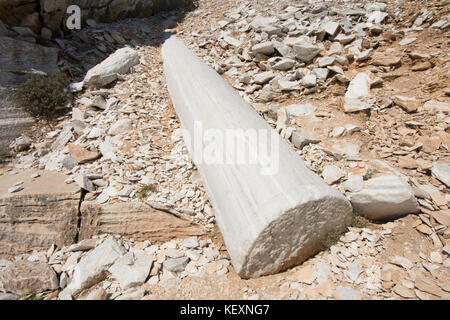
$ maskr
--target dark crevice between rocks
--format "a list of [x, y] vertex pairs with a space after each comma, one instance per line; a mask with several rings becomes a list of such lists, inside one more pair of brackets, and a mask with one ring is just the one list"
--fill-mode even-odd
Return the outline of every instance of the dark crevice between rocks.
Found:
[[77, 219], [76, 224], [77, 224], [76, 228], [76, 232], [73, 243], [78, 243], [80, 239], [79, 239], [81, 228], [82, 217], [81, 208], [82, 203], [84, 200], [87, 193], [87, 191], [83, 189], [81, 189], [80, 192], [80, 200], [78, 204], [77, 213]]

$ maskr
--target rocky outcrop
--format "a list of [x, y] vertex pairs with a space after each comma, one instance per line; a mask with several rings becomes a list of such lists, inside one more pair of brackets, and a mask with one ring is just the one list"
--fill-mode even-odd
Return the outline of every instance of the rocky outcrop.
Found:
[[137, 17], [146, 17], [160, 11], [173, 9], [186, 6], [192, 0], [100, 0], [96, 1], [88, 0], [18, 0], [10, 1], [2, 0], [0, 3], [0, 19], [12, 26], [23, 26], [28, 27], [39, 34], [42, 27], [52, 31], [53, 35], [58, 36], [62, 36], [62, 30], [65, 29], [64, 22], [69, 16], [67, 13], [68, 6], [77, 5], [81, 10], [81, 15], [82, 23], [86, 23], [87, 19], [92, 19], [98, 22], [112, 22], [121, 19]]
[[80, 207], [81, 215], [80, 239], [88, 239], [94, 235], [107, 233], [110, 234], [118, 234], [138, 240], [163, 241], [168, 241], [175, 238], [182, 238], [186, 237], [204, 235], [205, 231], [201, 227], [193, 225], [188, 221], [179, 218], [168, 213], [156, 210], [145, 204], [140, 202], [119, 203], [105, 204], [99, 204], [95, 201], [84, 201]]
[[13, 88], [22, 82], [26, 80], [26, 75], [33, 72], [40, 71], [47, 73], [58, 72], [57, 62], [59, 49], [45, 47], [37, 44], [8, 37], [0, 37], [0, 150], [5, 151], [11, 141], [19, 135], [26, 128], [32, 125], [35, 121], [14, 104], [12, 92]]
[[[71, 244], [76, 240], [79, 202], [80, 201], [79, 188], [74, 184], [69, 185], [64, 183], [66, 176], [56, 172], [42, 171], [38, 178], [31, 178], [36, 170], [25, 170], [19, 173], [0, 176], [0, 256], [8, 256], [20, 254], [25, 252], [47, 248], [54, 244], [60, 246]], [[23, 189], [14, 193], [9, 193], [14, 185], [20, 185]]]

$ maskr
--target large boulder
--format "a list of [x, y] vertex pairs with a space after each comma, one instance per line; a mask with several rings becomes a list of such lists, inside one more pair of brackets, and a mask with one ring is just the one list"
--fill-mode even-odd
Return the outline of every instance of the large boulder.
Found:
[[362, 191], [349, 194], [349, 198], [354, 210], [358, 214], [374, 220], [394, 219], [410, 213], [417, 213], [420, 209], [411, 187], [399, 177], [394, 175], [386, 175], [373, 178], [365, 182]]
[[107, 276], [107, 270], [121, 257], [127, 252], [124, 247], [112, 237], [110, 237], [81, 260], [76, 266], [72, 277], [69, 284], [65, 290], [61, 292], [61, 296], [70, 295], [74, 295], [88, 288], [102, 280]]
[[138, 52], [130, 48], [127, 47], [119, 49], [102, 62], [89, 70], [84, 79], [84, 84], [90, 86], [95, 86], [102, 87], [116, 80], [119, 74], [125, 74], [129, 72], [131, 67], [139, 64], [139, 57]]
[[19, 295], [23, 294], [38, 293], [49, 290], [56, 290], [59, 286], [58, 279], [55, 272], [47, 263], [41, 262], [32, 262], [25, 260], [19, 260], [9, 265], [7, 268], [0, 272], [0, 291], [12, 292]]
[[[7, 174], [0, 176], [0, 256], [12, 256], [33, 250], [40, 250], [47, 249], [53, 244], [60, 246], [72, 244], [76, 238], [78, 218], [78, 208], [80, 199], [79, 188], [74, 184], [67, 184], [63, 181], [68, 177], [57, 172], [39, 171], [40, 177], [36, 178], [30, 178], [37, 170], [25, 170], [13, 175]], [[22, 191], [11, 193], [8, 190], [22, 180]]]

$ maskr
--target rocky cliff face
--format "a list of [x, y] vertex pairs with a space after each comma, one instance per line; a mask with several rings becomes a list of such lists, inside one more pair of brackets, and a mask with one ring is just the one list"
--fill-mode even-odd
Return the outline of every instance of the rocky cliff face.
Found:
[[35, 32], [40, 32], [43, 27], [52, 31], [53, 35], [61, 36], [64, 26], [64, 22], [68, 16], [66, 12], [68, 6], [75, 5], [80, 6], [83, 24], [88, 19], [92, 19], [98, 22], [112, 22], [120, 19], [136, 17], [145, 17], [164, 10], [170, 10], [187, 5], [190, 0], [84, 0], [18, 0], [10, 1], [2, 0], [0, 3], [0, 19], [10, 26], [28, 27]]
[[187, 5], [190, 0], [54, 0], [0, 0], [0, 150], [0, 154], [7, 153], [10, 142], [35, 122], [14, 105], [12, 92], [16, 86], [26, 80], [26, 75], [36, 71], [50, 73], [58, 71], [58, 60], [59, 50], [51, 46], [55, 45], [50, 39], [61, 38], [69, 31], [65, 26], [65, 22], [68, 16], [66, 12], [69, 5], [76, 5], [80, 7], [83, 25], [90, 19], [100, 22], [110, 22], [121, 19], [135, 17], [145, 17], [164, 10], [168, 10]]

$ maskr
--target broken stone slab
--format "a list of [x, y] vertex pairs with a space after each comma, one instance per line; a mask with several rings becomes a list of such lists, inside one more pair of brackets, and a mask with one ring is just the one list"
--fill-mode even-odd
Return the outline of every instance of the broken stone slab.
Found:
[[434, 100], [430, 100], [426, 102], [425, 102], [421, 109], [427, 111], [431, 111], [440, 112], [448, 114], [450, 113], [450, 103], [442, 102]]
[[251, 51], [254, 53], [259, 53], [269, 56], [273, 54], [275, 50], [273, 45], [272, 42], [268, 41], [266, 42], [261, 43], [254, 45], [251, 49]]
[[139, 56], [138, 52], [130, 48], [127, 47], [119, 49], [102, 62], [91, 69], [87, 73], [84, 79], [84, 84], [88, 86], [95, 86], [102, 87], [116, 80], [119, 74], [124, 74], [129, 73], [131, 67], [139, 64]]
[[35, 294], [50, 290], [52, 291], [58, 289], [59, 285], [57, 276], [54, 270], [45, 262], [31, 262], [27, 260], [20, 260], [12, 263], [7, 268], [0, 272], [0, 291], [5, 291], [19, 295], [26, 294]]
[[83, 258], [81, 260], [75, 267], [72, 277], [69, 284], [59, 295], [62, 297], [69, 295], [73, 296], [103, 280], [107, 275], [107, 271], [114, 263], [118, 259], [126, 253], [125, 248], [120, 244], [113, 237], [109, 237], [100, 245]]
[[316, 144], [321, 142], [321, 140], [308, 136], [306, 136], [296, 132], [293, 132], [291, 136], [291, 140], [294, 146], [299, 149], [301, 150], [307, 145], [312, 144]]
[[351, 193], [348, 197], [354, 209], [357, 213], [370, 219], [377, 220], [391, 219], [412, 213], [416, 213], [420, 211], [418, 204], [411, 187], [399, 177], [392, 175], [385, 175], [365, 181], [363, 189], [359, 192]]
[[74, 182], [82, 189], [86, 190], [90, 192], [94, 192], [95, 191], [95, 187], [89, 177], [83, 174], [77, 174], [74, 179]]
[[125, 119], [120, 119], [114, 123], [108, 131], [108, 134], [113, 136], [115, 135], [127, 133], [132, 130], [132, 121], [131, 119], [123, 118]]
[[346, 191], [353, 192], [357, 192], [362, 190], [364, 186], [364, 181], [362, 176], [358, 175], [350, 175], [347, 180], [343, 183], [341, 184], [342, 188]]
[[433, 166], [431, 170], [432, 175], [443, 183], [448, 187], [450, 188], [450, 165], [446, 163], [438, 163], [440, 162], [433, 164]]
[[278, 70], [285, 71], [290, 69], [294, 66], [295, 62], [294, 60], [288, 58], [284, 58], [279, 61], [273, 66], [273, 69]]
[[128, 253], [127, 255], [120, 258], [109, 268], [112, 278], [118, 281], [122, 290], [126, 290], [132, 287], [138, 286], [143, 284], [147, 278], [150, 272], [150, 269], [154, 261], [154, 257], [144, 252], [136, 252], [133, 257], [131, 262], [127, 260], [126, 256], [132, 253]]
[[310, 62], [321, 52], [322, 48], [318, 46], [308, 43], [298, 43], [293, 46], [293, 52], [296, 58], [303, 62], [308, 63]]
[[166, 269], [172, 272], [180, 272], [185, 270], [185, 268], [189, 262], [190, 259], [187, 257], [180, 257], [178, 258], [169, 259], [165, 261], [164, 260], [163, 267]]
[[410, 97], [397, 95], [392, 97], [392, 101], [397, 105], [404, 109], [405, 111], [410, 112], [416, 112], [420, 105], [420, 101], [413, 97]]
[[313, 115], [316, 109], [317, 108], [313, 105], [309, 103], [307, 104], [295, 104], [287, 106], [286, 109], [289, 115], [292, 116], [311, 115]]
[[[20, 170], [18, 174], [0, 176], [0, 256], [6, 257], [21, 254], [33, 250], [48, 249], [53, 243], [59, 247], [72, 244], [77, 234], [78, 208], [80, 200], [80, 189], [76, 185], [64, 183], [68, 176], [57, 172], [28, 169]], [[23, 181], [23, 189], [20, 193], [8, 194], [8, 187], [19, 181]], [[39, 178], [30, 178], [35, 173], [39, 174]]]
[[323, 177], [326, 183], [330, 185], [335, 183], [340, 180], [343, 176], [344, 174], [340, 168], [334, 165], [328, 165], [326, 166], [325, 166], [322, 173], [322, 177]]
[[[259, 156], [255, 151], [251, 152], [258, 160], [250, 163], [227, 165], [220, 162], [206, 163], [202, 161], [203, 150], [195, 150], [191, 144], [187, 147], [197, 168], [207, 187], [207, 193], [215, 212], [216, 219], [237, 274], [244, 278], [256, 277], [275, 273], [302, 262], [319, 251], [329, 232], [344, 227], [351, 219], [351, 205], [336, 189], [330, 187], [317, 175], [307, 168], [291, 146], [279, 136], [231, 86], [217, 73], [197, 57], [178, 39], [172, 36], [164, 42], [162, 51], [164, 70], [171, 99], [185, 131], [185, 135], [194, 133], [195, 124], [201, 123], [204, 129], [214, 129], [226, 137], [226, 132], [242, 132], [243, 128], [265, 133], [274, 140], [270, 142], [266, 140], [267, 147], [277, 144], [272, 155], [277, 158], [267, 159], [271, 155]], [[234, 159], [236, 154], [232, 147], [223, 149], [227, 157]], [[239, 136], [244, 143], [244, 150], [255, 143], [248, 143], [248, 137]]]
[[346, 93], [344, 97], [345, 102], [344, 107], [344, 112], [354, 112], [363, 110], [371, 108], [371, 104], [361, 99], [368, 98], [370, 91], [370, 78], [368, 74], [364, 72], [360, 72], [352, 80], [349, 85]]
[[78, 146], [74, 144], [69, 144], [68, 146], [69, 152], [72, 158], [79, 164], [85, 163], [91, 161], [98, 159], [101, 155], [97, 152], [90, 151], [82, 147]]
[[89, 239], [93, 236], [107, 233], [110, 234], [117, 234], [140, 241], [149, 240], [153, 242], [165, 242], [177, 238], [186, 238], [194, 236], [206, 235], [206, 230], [188, 221], [175, 216], [169, 213], [154, 209], [145, 203], [139, 202], [135, 202], [104, 204], [100, 204], [95, 201], [83, 201], [80, 208], [81, 216], [79, 239]]

